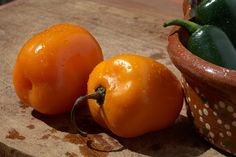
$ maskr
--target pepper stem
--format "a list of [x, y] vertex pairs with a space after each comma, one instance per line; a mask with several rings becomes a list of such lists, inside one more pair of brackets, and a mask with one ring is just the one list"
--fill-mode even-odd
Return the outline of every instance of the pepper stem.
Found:
[[166, 27], [173, 25], [176, 25], [181, 26], [187, 29], [191, 34], [195, 32], [195, 31], [201, 27], [202, 26], [198, 24], [188, 20], [180, 19], [173, 19], [175, 20], [166, 21], [163, 26]]
[[97, 88], [94, 93], [79, 97], [75, 102], [71, 111], [71, 120], [72, 124], [76, 129], [80, 135], [85, 136], [87, 136], [87, 132], [81, 130], [78, 126], [76, 122], [76, 112], [78, 108], [81, 104], [84, 101], [90, 99], [94, 99], [98, 101], [96, 102], [100, 105], [102, 105], [104, 101], [106, 89], [105, 91], [105, 88], [101, 86]]

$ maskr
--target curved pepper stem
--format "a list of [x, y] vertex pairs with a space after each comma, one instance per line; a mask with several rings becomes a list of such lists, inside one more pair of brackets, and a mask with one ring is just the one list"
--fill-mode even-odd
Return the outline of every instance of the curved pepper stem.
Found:
[[99, 105], [102, 105], [104, 101], [106, 89], [105, 91], [105, 88], [101, 86], [97, 88], [94, 93], [79, 97], [75, 102], [71, 111], [71, 120], [72, 124], [76, 129], [79, 133], [79, 134], [83, 136], [87, 136], [87, 132], [82, 131], [78, 126], [76, 122], [76, 112], [78, 108], [81, 104], [84, 101], [90, 99], [95, 99]]
[[191, 34], [195, 32], [195, 31], [201, 27], [202, 26], [198, 24], [188, 20], [180, 19], [173, 19], [175, 20], [166, 21], [163, 26], [166, 27], [173, 25], [176, 25], [181, 26], [187, 29]]
[[101, 86], [97, 88], [94, 93], [79, 97], [75, 102], [73, 107], [71, 111], [71, 121], [74, 127], [75, 127], [79, 134], [85, 137], [87, 137], [87, 146], [91, 149], [102, 152], [116, 152], [121, 151], [125, 149], [125, 147], [123, 146], [116, 148], [112, 148], [108, 150], [107, 149], [107, 148], [102, 149], [101, 150], [102, 146], [99, 146], [97, 149], [95, 145], [93, 145], [94, 141], [88, 137], [87, 136], [87, 132], [81, 130], [77, 124], [76, 121], [76, 112], [78, 108], [81, 104], [84, 101], [89, 99], [93, 99], [97, 101], [97, 102], [100, 106], [103, 105], [105, 97], [106, 91], [107, 90], [103, 87]]

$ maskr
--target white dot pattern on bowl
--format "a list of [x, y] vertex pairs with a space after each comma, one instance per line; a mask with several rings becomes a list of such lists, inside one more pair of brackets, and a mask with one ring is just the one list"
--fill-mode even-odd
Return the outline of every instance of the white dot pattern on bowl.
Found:
[[186, 86], [189, 87], [189, 85], [186, 81]]
[[232, 133], [230, 131], [226, 131], [226, 135], [228, 136], [232, 136]]
[[215, 116], [219, 115], [214, 111], [213, 110], [213, 115]]
[[220, 131], [219, 136], [223, 138], [224, 136], [225, 135], [221, 132]]
[[199, 109], [198, 112], [201, 117], [203, 114], [201, 109]]
[[200, 116], [199, 118], [200, 122], [204, 122], [203, 118]]
[[208, 116], [208, 111], [205, 107], [203, 110], [204, 115], [207, 116]]
[[222, 124], [222, 120], [221, 119], [217, 119], [217, 123], [220, 124]]
[[208, 138], [208, 139], [213, 145], [215, 143], [213, 139], [214, 138]]
[[198, 87], [195, 87], [195, 90], [198, 95], [200, 93]]
[[[230, 141], [235, 137], [236, 117], [236, 108], [231, 104], [227, 104], [229, 103], [224, 101], [226, 100], [219, 100], [216, 102], [208, 102], [208, 101], [204, 95], [207, 93], [201, 93], [201, 88], [196, 87], [192, 88], [187, 84], [185, 87], [190, 87], [186, 90], [188, 97], [185, 99], [189, 100], [190, 108], [195, 115], [194, 122], [197, 127], [199, 127], [199, 132], [211, 143], [219, 146], [221, 143], [228, 152], [232, 152], [230, 145], [234, 141]], [[192, 93], [198, 95], [200, 101], [196, 102], [195, 103], [195, 99], [191, 100], [192, 96]], [[229, 120], [232, 119], [231, 121]]]
[[226, 124], [224, 125], [225, 129], [230, 130], [230, 125]]
[[231, 106], [227, 106], [228, 113], [229, 112], [233, 112], [234, 110], [235, 109]]
[[218, 105], [216, 104], [214, 104], [214, 108], [217, 109], [218, 109]]
[[210, 130], [211, 128], [210, 124], [206, 123], [205, 124], [206, 129]]
[[191, 102], [191, 98], [189, 97], [187, 97], [187, 101], [190, 102]]
[[236, 112], [233, 113], [233, 118], [236, 118]]
[[211, 138], [214, 138], [215, 137], [214, 133], [210, 131], [209, 134]]
[[203, 93], [200, 93], [201, 98], [202, 97], [206, 97], [205, 96]]
[[219, 105], [221, 108], [225, 108], [225, 103], [223, 101], [219, 101]]
[[220, 144], [224, 147], [226, 146], [223, 144], [223, 140]]
[[192, 117], [194, 117], [194, 113], [192, 111], [191, 113]]
[[233, 127], [236, 127], [236, 121], [233, 121], [232, 124]]
[[209, 108], [209, 107], [208, 103], [206, 103], [203, 105], [207, 108]]

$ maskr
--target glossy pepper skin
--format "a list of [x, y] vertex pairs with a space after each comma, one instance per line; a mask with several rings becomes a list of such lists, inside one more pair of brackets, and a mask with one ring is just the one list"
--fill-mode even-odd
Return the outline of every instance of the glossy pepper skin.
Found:
[[236, 70], [236, 52], [233, 45], [227, 35], [220, 29], [214, 26], [210, 25], [205, 25], [201, 26], [193, 22], [181, 19], [174, 19], [176, 20], [171, 20], [165, 23], [164, 26], [166, 27], [172, 25], [179, 25], [184, 27], [188, 29], [188, 30], [191, 34], [187, 42], [187, 48], [194, 54], [203, 59], [212, 63], [229, 69], [233, 69]]
[[201, 24], [204, 25], [213, 25], [218, 27], [222, 29], [227, 35], [230, 39], [236, 49], [236, 46], [236, 1], [234, 0], [204, 0], [197, 6], [196, 13], [196, 21]]
[[86, 84], [90, 73], [97, 64], [103, 60], [103, 57], [101, 49], [99, 45], [95, 39], [89, 32], [77, 25], [69, 24], [57, 24], [37, 34], [27, 41], [19, 53], [14, 67], [13, 76], [13, 81], [16, 92], [22, 102], [31, 106], [38, 111], [45, 114], [56, 114], [70, 111], [76, 98], [86, 93]]
[[173, 124], [178, 116], [183, 104], [183, 94], [181, 86], [174, 74], [163, 65], [149, 58], [131, 54], [124, 54], [112, 58], [102, 62], [95, 67], [89, 77], [88, 86], [88, 93], [92, 93], [101, 87], [105, 89], [105, 93], [104, 100], [99, 102], [95, 100], [88, 100], [89, 108], [92, 116], [97, 123], [111, 131], [118, 136], [125, 137], [135, 137], [150, 132], [159, 130], [168, 127]]

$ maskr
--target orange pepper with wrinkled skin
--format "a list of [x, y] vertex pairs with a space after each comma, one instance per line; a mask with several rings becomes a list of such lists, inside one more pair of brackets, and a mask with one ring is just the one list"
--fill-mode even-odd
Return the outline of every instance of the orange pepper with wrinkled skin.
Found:
[[[146, 133], [160, 130], [173, 125], [181, 110], [183, 103], [183, 91], [180, 83], [173, 73], [166, 67], [160, 63], [149, 58], [137, 55], [127, 54], [123, 55], [120, 55], [104, 61], [97, 65], [89, 76], [88, 87], [88, 95], [78, 99], [72, 111], [72, 123], [74, 121], [73, 116], [76, 116], [75, 112], [77, 104], [88, 98], [88, 103], [91, 114], [94, 120], [103, 127], [107, 128], [117, 135], [123, 137], [135, 137]], [[76, 123], [73, 124], [79, 129]]]
[[56, 114], [70, 111], [76, 98], [86, 93], [86, 84], [90, 73], [97, 64], [103, 60], [102, 50], [94, 37], [89, 32], [77, 25], [69, 24], [57, 24], [37, 34], [25, 43], [18, 56], [14, 67], [13, 80], [16, 92], [22, 102], [31, 106], [38, 111], [45, 114]]

